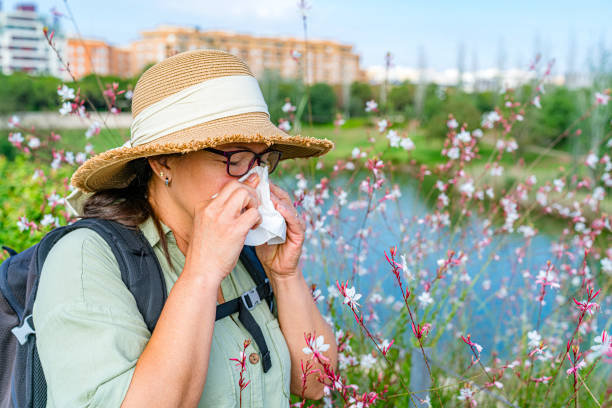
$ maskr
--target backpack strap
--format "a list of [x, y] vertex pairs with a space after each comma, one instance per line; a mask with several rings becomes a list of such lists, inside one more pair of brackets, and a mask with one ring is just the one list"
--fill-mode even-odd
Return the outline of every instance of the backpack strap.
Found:
[[269, 280], [264, 270], [262, 265], [257, 256], [255, 251], [255, 247], [245, 245], [242, 250], [239, 258], [242, 263], [257, 286], [267, 284], [267, 287], [263, 294], [260, 293], [261, 300], [265, 298], [272, 313], [274, 306], [274, 299], [272, 290], [269, 284]]
[[216, 315], [216, 321], [238, 312], [238, 318], [253, 338], [262, 356], [262, 362], [264, 374], [271, 368], [271, 360], [270, 353], [261, 329], [250, 312], [255, 306], [263, 300], [267, 302], [271, 310], [273, 306], [273, 292], [271, 286], [263, 268], [256, 255], [254, 248], [250, 246], [244, 246], [240, 256], [240, 260], [257, 286], [250, 290], [245, 292], [238, 297], [217, 306]]

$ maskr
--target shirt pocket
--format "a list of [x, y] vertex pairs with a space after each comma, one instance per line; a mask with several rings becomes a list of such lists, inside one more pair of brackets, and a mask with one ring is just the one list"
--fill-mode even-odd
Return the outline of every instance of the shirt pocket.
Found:
[[238, 385], [238, 379], [235, 374], [233, 363], [226, 347], [234, 343], [231, 338], [227, 338], [224, 332], [225, 327], [221, 326], [216, 323], [214, 331], [205, 386], [198, 407], [233, 408], [237, 407], [239, 403], [236, 391]]
[[278, 356], [278, 361], [273, 361], [273, 364], [278, 363], [280, 367], [282, 388], [283, 393], [285, 398], [290, 399], [291, 363], [289, 350], [281, 330], [277, 319], [274, 318], [266, 322], [266, 327], [274, 349], [272, 356]]

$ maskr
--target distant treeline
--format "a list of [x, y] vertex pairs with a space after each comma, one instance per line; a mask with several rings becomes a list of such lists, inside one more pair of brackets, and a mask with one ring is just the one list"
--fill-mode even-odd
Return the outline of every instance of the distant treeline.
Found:
[[[333, 122], [337, 113], [343, 114], [345, 118], [366, 116], [365, 107], [366, 101], [373, 99], [377, 101], [380, 109], [396, 123], [415, 120], [433, 137], [443, 137], [446, 133], [446, 120], [451, 112], [460, 124], [466, 122], [471, 130], [480, 126], [483, 114], [505, 104], [504, 95], [494, 91], [473, 92], [469, 93], [455, 87], [442, 87], [431, 83], [422, 88], [410, 82], [388, 85], [386, 103], [381, 102], [381, 86], [354, 81], [348, 89], [340, 85], [332, 86], [325, 83], [314, 83], [308, 90], [310, 97], [310, 108], [305, 104], [301, 120], [308, 123], [310, 115], [314, 124], [327, 124]], [[584, 113], [593, 102], [595, 92], [612, 86], [612, 81], [608, 80], [602, 89], [571, 89], [561, 86], [545, 85], [541, 100], [542, 109], [530, 108], [515, 134], [520, 141], [545, 147]], [[22, 111], [39, 111], [58, 110], [61, 103], [56, 89], [64, 82], [54, 77], [33, 76], [17, 73], [9, 76], [0, 75], [0, 116]], [[273, 121], [288, 115], [281, 110], [287, 98], [294, 105], [298, 105], [307, 91], [302, 81], [282, 79], [275, 71], [266, 72], [259, 81]], [[139, 76], [127, 79], [117, 77], [88, 75], [75, 83], [67, 83], [69, 87], [80, 88], [81, 95], [86, 96], [97, 109], [106, 110], [106, 105], [100, 88], [117, 81], [120, 89], [133, 89]], [[612, 103], [599, 108], [595, 115], [582, 123], [582, 133], [591, 137], [603, 137], [602, 132], [609, 130], [612, 108]], [[535, 93], [531, 83], [514, 90], [514, 100], [522, 103], [531, 101]], [[118, 100], [117, 105], [123, 111], [130, 112], [130, 101], [122, 96]]]

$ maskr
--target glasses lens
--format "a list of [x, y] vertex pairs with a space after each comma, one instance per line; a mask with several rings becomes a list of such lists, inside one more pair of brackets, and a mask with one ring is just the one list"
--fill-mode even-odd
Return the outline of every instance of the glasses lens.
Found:
[[272, 173], [275, 169], [280, 159], [280, 152], [276, 151], [271, 151], [266, 153], [262, 156], [261, 161], [262, 165], [266, 165], [268, 168], [268, 173]]
[[[255, 157], [256, 157], [255, 153], [247, 151], [234, 153], [230, 157], [229, 167], [229, 175], [238, 177], [247, 173], [250, 169], [250, 163], [256, 164]], [[277, 151], [271, 151], [263, 154], [261, 157], [261, 166], [268, 166], [268, 173], [272, 173], [275, 169], [280, 159], [281, 153]]]
[[229, 159], [229, 164], [228, 168], [230, 176], [241, 176], [245, 174], [249, 169], [249, 165], [255, 156], [253, 152], [243, 151], [245, 152], [241, 152], [233, 153]]

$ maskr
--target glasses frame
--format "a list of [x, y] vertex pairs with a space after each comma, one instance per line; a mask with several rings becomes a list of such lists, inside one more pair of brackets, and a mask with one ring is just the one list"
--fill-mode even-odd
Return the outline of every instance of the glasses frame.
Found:
[[[274, 167], [268, 169], [268, 174], [270, 174], [275, 170], [279, 163], [282, 158], [282, 152], [271, 148], [269, 148], [264, 151], [260, 153], [257, 153], [247, 149], [234, 150], [230, 151], [224, 151], [213, 148], [208, 147], [203, 149], [203, 150], [219, 155], [226, 157], [226, 171], [229, 176], [234, 177], [241, 177], [249, 171], [251, 170], [256, 160], [258, 165], [261, 165], [261, 160], [263, 155], [267, 153], [274, 152], [279, 154], [279, 158]], [[249, 163], [247, 170], [243, 173], [239, 175], [232, 175], [229, 170], [230, 166], [230, 160], [232, 155], [238, 153], [242, 153], [244, 152], [248, 152], [253, 154], [254, 156], [252, 160]]]

